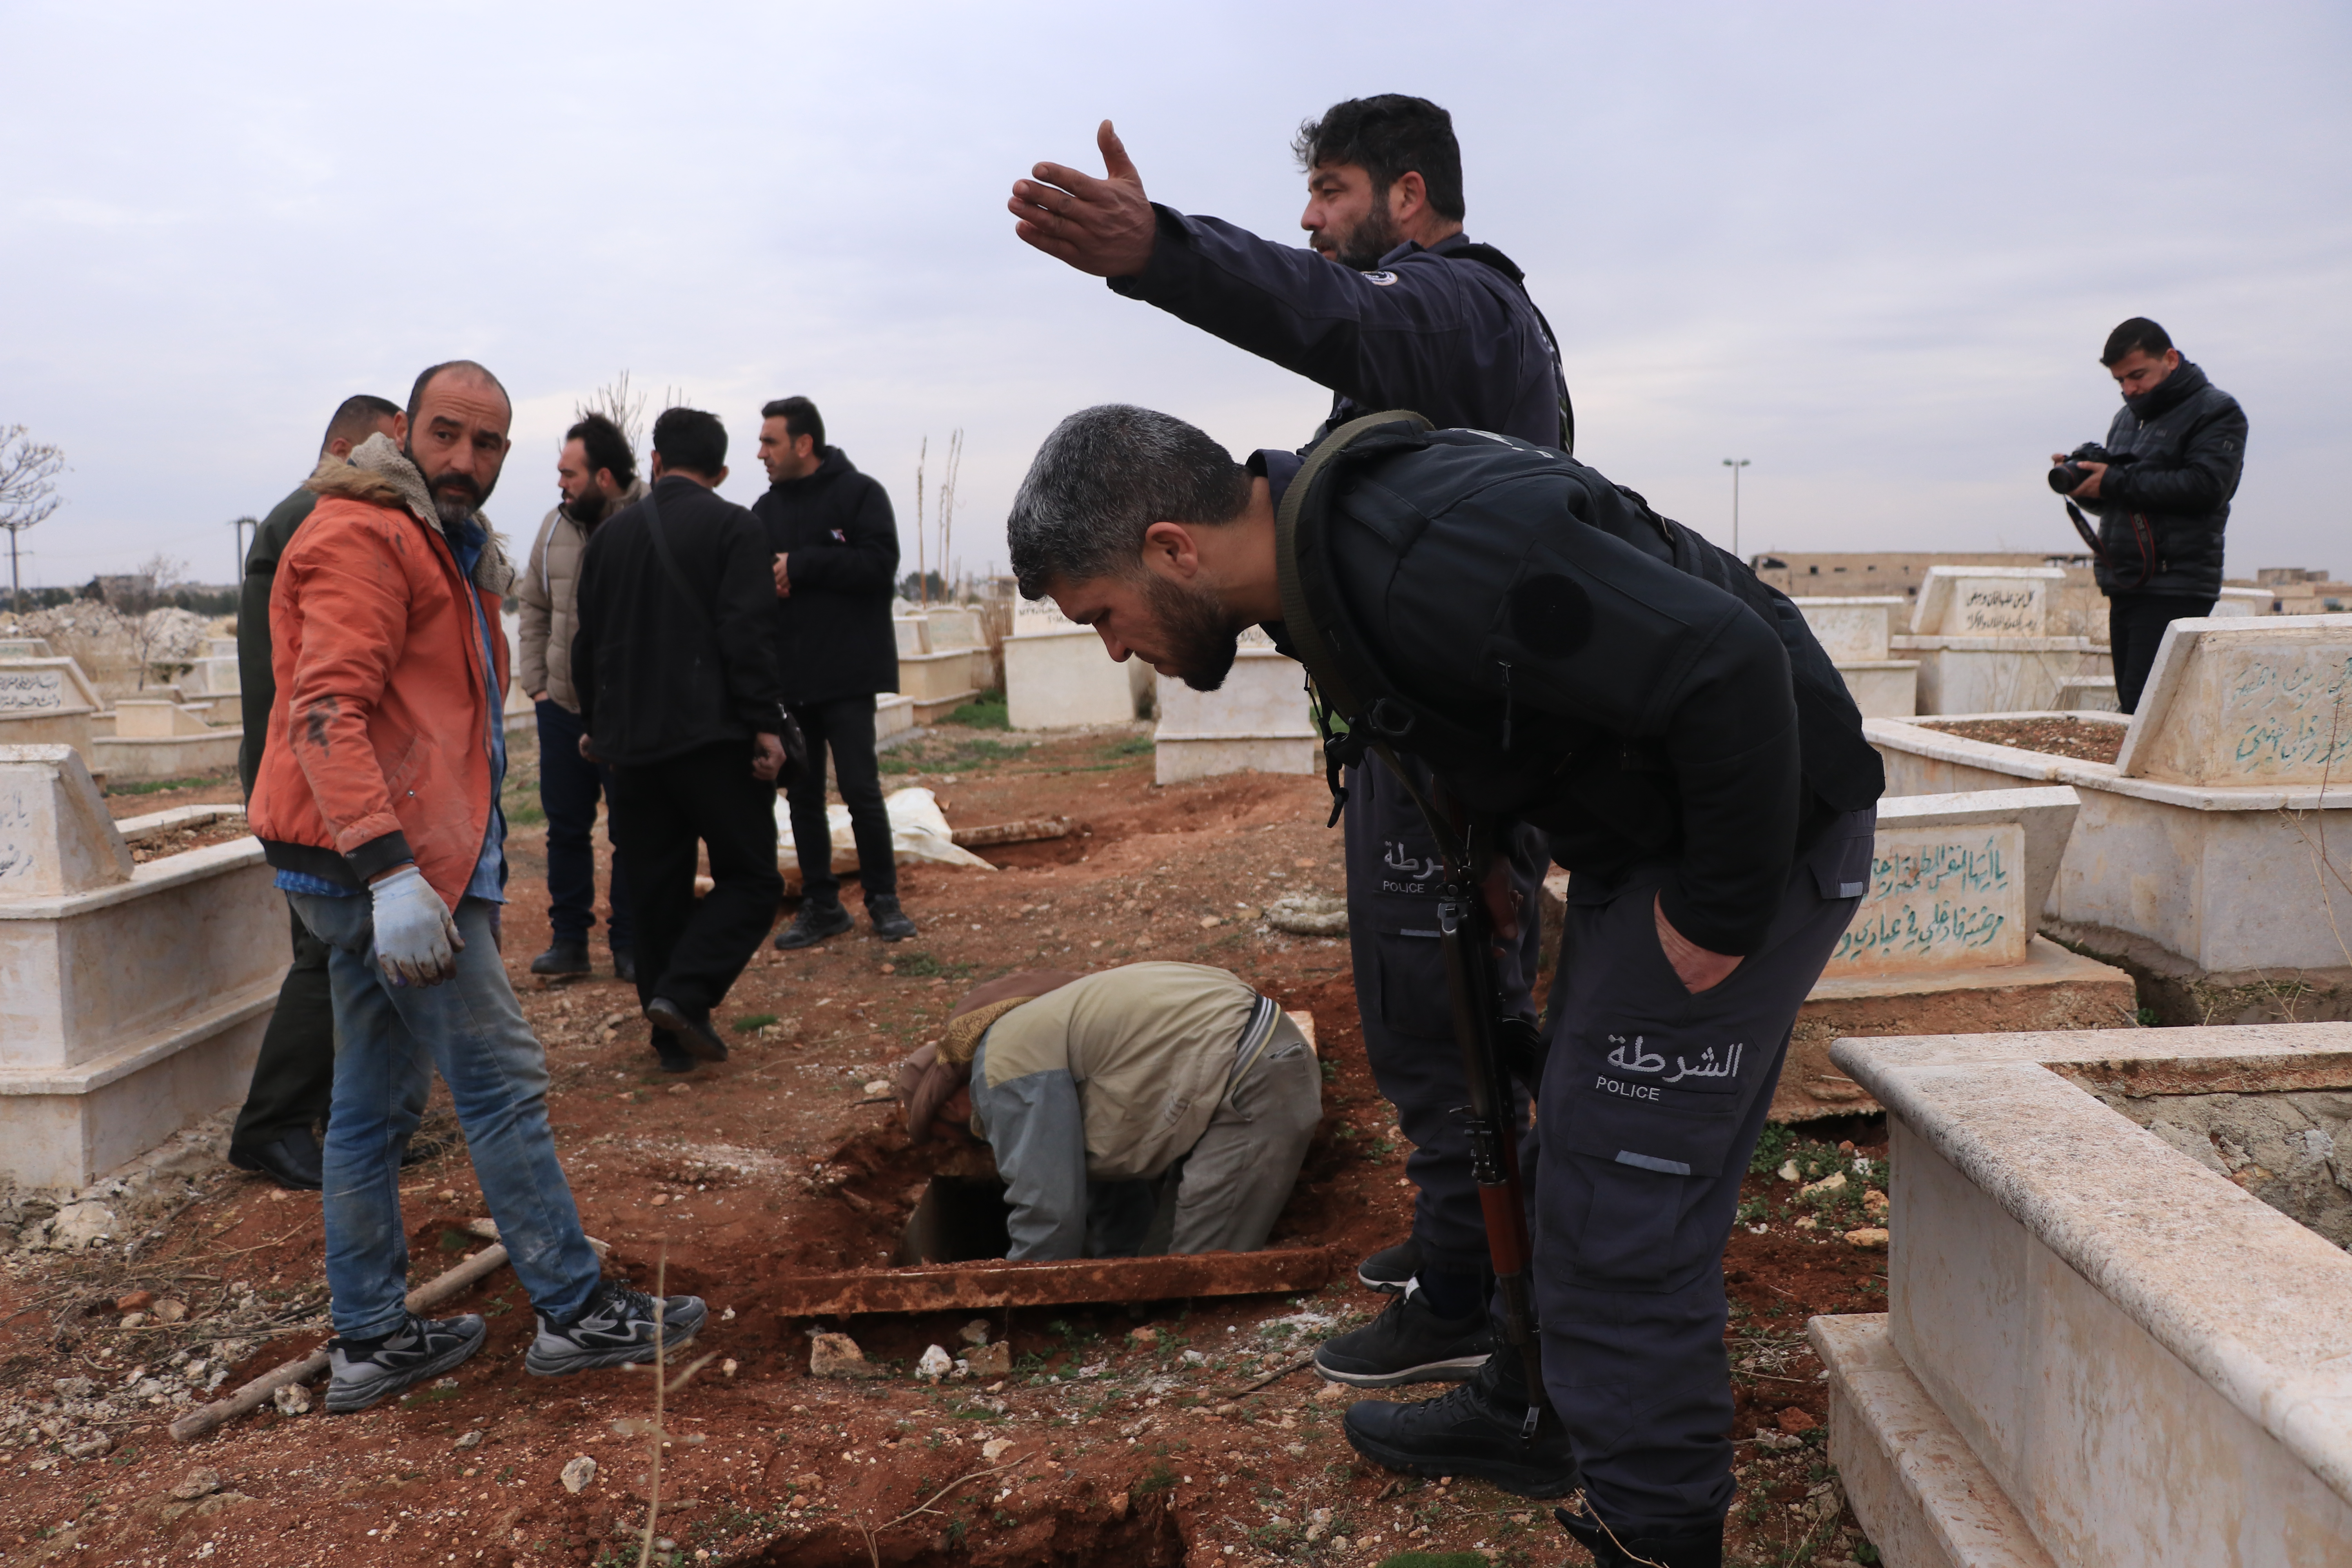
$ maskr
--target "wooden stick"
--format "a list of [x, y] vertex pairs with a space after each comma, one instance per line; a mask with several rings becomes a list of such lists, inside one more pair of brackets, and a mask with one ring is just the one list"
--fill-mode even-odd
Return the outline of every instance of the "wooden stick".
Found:
[[[270, 1401], [278, 1388], [308, 1381], [330, 1366], [330, 1352], [323, 1348], [308, 1356], [275, 1368], [238, 1388], [230, 1396], [198, 1408], [170, 1425], [168, 1431], [174, 1441], [187, 1442]], [[507, 1248], [494, 1241], [490, 1247], [407, 1294], [405, 1310], [415, 1313], [459, 1294], [508, 1262]], [[494, 1239], [497, 1226], [488, 1220], [475, 1220], [463, 1228], [471, 1234]], [[610, 1251], [608, 1245], [591, 1237], [590, 1244], [601, 1258]]]
[[1313, 1356], [1311, 1352], [1240, 1387], [1218, 1392], [1220, 1397], [1229, 1402], [1239, 1399], [1313, 1363]]

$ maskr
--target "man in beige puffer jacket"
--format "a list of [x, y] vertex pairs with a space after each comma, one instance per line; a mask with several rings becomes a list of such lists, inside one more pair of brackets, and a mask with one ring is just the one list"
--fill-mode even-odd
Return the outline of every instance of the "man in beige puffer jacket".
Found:
[[[530, 963], [531, 973], [557, 978], [591, 974], [588, 939], [594, 917], [594, 868], [591, 839], [600, 795], [609, 803], [609, 773], [579, 754], [583, 725], [571, 666], [580, 563], [588, 537], [603, 521], [646, 493], [628, 439], [612, 419], [592, 413], [568, 430], [557, 468], [563, 500], [543, 519], [515, 593], [521, 608], [517, 677], [535, 703], [540, 742], [541, 795], [548, 825], [547, 855], [552, 944]], [[635, 981], [629, 903], [622, 853], [615, 842], [612, 849], [608, 935], [616, 977]]]

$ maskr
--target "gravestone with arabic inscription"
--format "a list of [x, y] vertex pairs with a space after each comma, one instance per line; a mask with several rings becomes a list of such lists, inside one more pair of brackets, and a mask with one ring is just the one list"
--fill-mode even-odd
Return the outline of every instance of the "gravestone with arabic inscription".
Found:
[[2174, 622], [2168, 628], [2116, 764], [2122, 777], [2207, 787], [2352, 785], [2352, 615], [2273, 617], [2223, 617]]

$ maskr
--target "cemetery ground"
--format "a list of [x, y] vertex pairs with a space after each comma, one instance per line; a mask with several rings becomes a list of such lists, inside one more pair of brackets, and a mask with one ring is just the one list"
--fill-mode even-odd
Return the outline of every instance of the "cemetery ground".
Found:
[[[886, 785], [925, 784], [959, 827], [1064, 814], [1081, 825], [1068, 838], [984, 850], [997, 871], [903, 867], [902, 891], [921, 936], [893, 947], [859, 931], [801, 953], [762, 948], [720, 1016], [734, 1054], [682, 1079], [657, 1072], [633, 992], [612, 980], [598, 929], [595, 978], [550, 989], [525, 972], [547, 939], [543, 851], [527, 733], [515, 738], [506, 962], [551, 1059], [551, 1116], [587, 1230], [613, 1246], [608, 1269], [708, 1299], [713, 1315], [667, 1394], [654, 1562], [796, 1564], [1580, 1563], [1543, 1505], [1473, 1482], [1402, 1479], [1359, 1461], [1339, 1431], [1348, 1398], [1297, 1365], [1316, 1341], [1371, 1317], [1383, 1301], [1353, 1283], [1354, 1262], [1407, 1230], [1406, 1148], [1366, 1069], [1344, 942], [1275, 933], [1258, 912], [1284, 893], [1339, 891], [1339, 843], [1320, 778], [1244, 774], [1157, 788], [1142, 727], [1030, 738], [949, 725], [887, 755]], [[506, 1268], [436, 1310], [484, 1313], [488, 1344], [453, 1375], [354, 1416], [262, 1409], [188, 1445], [171, 1441], [164, 1423], [324, 1340], [320, 1205], [199, 1157], [119, 1196], [113, 1238], [79, 1252], [7, 1252], [0, 1270], [0, 1563], [635, 1563], [650, 1496], [655, 1377], [634, 1368], [542, 1382], [521, 1369], [531, 1313]], [[1094, 967], [1148, 957], [1217, 963], [1316, 1020], [1328, 1113], [1273, 1245], [1327, 1245], [1340, 1267], [1313, 1293], [996, 1310], [979, 1326], [1010, 1355], [1003, 1372], [926, 1383], [913, 1370], [929, 1345], [969, 1356], [972, 1312], [781, 1322], [771, 1302], [789, 1277], [886, 1262], [939, 1150], [909, 1147], [878, 1079], [938, 1029], [963, 987], [1019, 966]], [[1743, 1564], [1873, 1563], [1823, 1455], [1827, 1391], [1803, 1331], [1811, 1315], [1884, 1310], [1885, 1133], [1876, 1117], [1767, 1132], [1727, 1258], [1739, 1482], [1729, 1561]], [[401, 1183], [416, 1284], [482, 1247], [464, 1227], [487, 1212], [442, 1100]], [[852, 1334], [877, 1375], [847, 1382], [809, 1375], [812, 1328]], [[212, 779], [111, 797], [120, 816], [238, 796], [235, 781]]]

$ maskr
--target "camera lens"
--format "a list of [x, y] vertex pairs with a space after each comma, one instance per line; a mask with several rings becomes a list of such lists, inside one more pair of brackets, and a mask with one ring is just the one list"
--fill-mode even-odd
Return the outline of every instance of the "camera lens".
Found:
[[2047, 476], [2048, 483], [2054, 493], [2063, 496], [2072, 494], [2074, 489], [2083, 483], [2086, 474], [2080, 467], [2071, 461], [2052, 468]]

